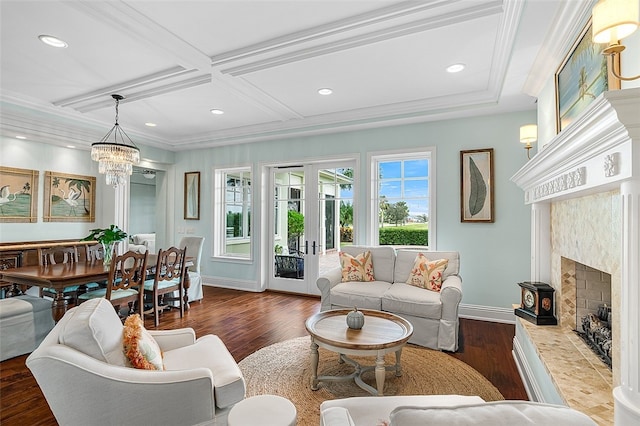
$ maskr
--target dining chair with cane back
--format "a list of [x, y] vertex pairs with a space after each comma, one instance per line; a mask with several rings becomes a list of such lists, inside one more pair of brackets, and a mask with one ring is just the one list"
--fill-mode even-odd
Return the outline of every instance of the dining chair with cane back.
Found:
[[[77, 248], [76, 246], [68, 246], [66, 247], [40, 248], [38, 250], [38, 261], [40, 266], [54, 265], [60, 263], [77, 263], [79, 259]], [[80, 285], [73, 285], [64, 288], [63, 292], [63, 296], [67, 302], [71, 300], [76, 304]], [[56, 291], [50, 288], [42, 287], [40, 289], [40, 297], [46, 296], [52, 298], [56, 298]], [[88, 283], [84, 285], [87, 288], [95, 288], [99, 287], [97, 283]]]
[[[144, 294], [150, 297], [150, 308], [144, 310], [144, 314], [152, 313], [154, 318], [154, 323], [156, 327], [159, 325], [159, 314], [165, 309], [172, 308], [165, 302], [172, 301], [177, 302], [177, 306], [180, 310], [180, 317], [184, 317], [184, 280], [187, 273], [185, 260], [186, 254], [186, 248], [181, 249], [174, 247], [164, 250], [160, 250], [158, 254], [154, 277], [146, 280], [144, 286]], [[173, 292], [177, 292], [177, 297], [170, 296]]]
[[144, 293], [143, 286], [146, 278], [147, 266], [147, 252], [143, 253], [138, 253], [129, 251], [121, 255], [114, 256], [110, 263], [108, 279], [106, 288], [101, 288], [87, 292], [78, 296], [79, 303], [92, 299], [99, 298], [105, 298], [110, 301], [121, 318], [123, 317], [120, 311], [122, 305], [127, 304], [129, 309], [127, 315], [129, 315], [137, 309], [142, 309]]

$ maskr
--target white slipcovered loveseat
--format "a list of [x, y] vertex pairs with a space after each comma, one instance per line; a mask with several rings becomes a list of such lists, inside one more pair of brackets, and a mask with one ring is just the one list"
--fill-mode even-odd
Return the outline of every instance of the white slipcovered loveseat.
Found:
[[226, 425], [229, 410], [245, 397], [245, 383], [240, 369], [222, 341], [216, 335], [206, 335], [196, 339], [192, 328], [169, 330], [147, 330], [163, 353], [164, 372], [133, 368], [126, 358], [123, 346], [123, 326], [111, 303], [105, 299], [93, 299], [69, 310], [26, 361], [59, 424], [64, 425], [192, 425], [197, 424]]
[[[438, 350], [456, 351], [458, 347], [458, 334], [459, 326], [458, 309], [462, 296], [462, 282], [459, 272], [460, 261], [458, 252], [444, 251], [431, 251], [414, 248], [395, 248], [388, 246], [346, 246], [341, 249], [352, 257], [370, 250], [372, 258], [375, 280], [370, 282], [342, 282], [342, 271], [339, 265], [317, 278], [317, 285], [321, 293], [321, 310], [352, 308], [372, 309], [394, 313], [408, 320], [414, 326], [414, 332], [409, 342]], [[442, 274], [442, 284], [440, 292], [423, 289], [406, 283], [419, 252], [430, 260], [446, 259], [448, 263]]]
[[152, 254], [156, 252], [155, 244], [156, 238], [156, 233], [140, 233], [132, 235], [130, 240], [129, 247], [129, 251], [134, 251], [139, 253], [143, 253], [147, 251]]
[[444, 395], [417, 395], [409, 396], [359, 397], [329, 400], [322, 403], [320, 407], [320, 426], [365, 426], [386, 424], [390, 426], [422, 426], [427, 425], [442, 426], [483, 425], [502, 426], [525, 425], [593, 426], [597, 424], [584, 414], [565, 406], [522, 401], [505, 401], [485, 402], [478, 396]]

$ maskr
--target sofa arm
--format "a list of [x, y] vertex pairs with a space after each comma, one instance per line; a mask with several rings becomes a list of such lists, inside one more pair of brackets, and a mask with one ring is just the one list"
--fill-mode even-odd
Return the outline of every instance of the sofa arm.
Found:
[[442, 284], [440, 294], [440, 298], [442, 305], [442, 320], [457, 321], [458, 317], [458, 308], [462, 298], [462, 281], [459, 275], [450, 275]]
[[325, 273], [317, 278], [316, 284], [319, 289], [321, 293], [321, 311], [323, 311], [331, 309], [330, 291], [333, 287], [341, 282], [342, 277], [341, 268], [337, 266], [336, 268], [329, 270]]
[[321, 412], [320, 426], [355, 426], [355, 424], [349, 413], [347, 409], [343, 407], [331, 407]]
[[148, 330], [148, 331], [156, 341], [162, 351], [167, 351], [194, 344], [196, 340], [195, 331], [191, 328], [181, 328], [183, 329], [165, 330]]

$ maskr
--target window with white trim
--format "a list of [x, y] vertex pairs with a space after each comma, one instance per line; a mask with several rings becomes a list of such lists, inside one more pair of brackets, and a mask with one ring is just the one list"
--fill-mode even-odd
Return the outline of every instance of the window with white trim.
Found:
[[215, 217], [216, 240], [215, 249], [215, 256], [243, 258], [251, 258], [251, 239], [252, 189], [252, 175], [250, 167], [228, 169], [219, 169], [215, 171], [216, 185], [216, 192], [215, 197], [217, 207]]
[[371, 239], [374, 244], [401, 246], [429, 246], [434, 234], [434, 220], [435, 207], [432, 186], [432, 151], [426, 151], [373, 155], [371, 159], [373, 204], [372, 209], [374, 213], [372, 222], [373, 226]]

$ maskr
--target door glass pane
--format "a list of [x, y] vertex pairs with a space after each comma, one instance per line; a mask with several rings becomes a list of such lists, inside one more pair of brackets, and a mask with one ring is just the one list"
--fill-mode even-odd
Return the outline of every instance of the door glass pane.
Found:
[[303, 245], [304, 239], [304, 188], [305, 182], [304, 171], [295, 171], [277, 172], [275, 176], [274, 201], [274, 218], [275, 222], [274, 233], [274, 273], [276, 277], [303, 280], [304, 276], [304, 249]]

